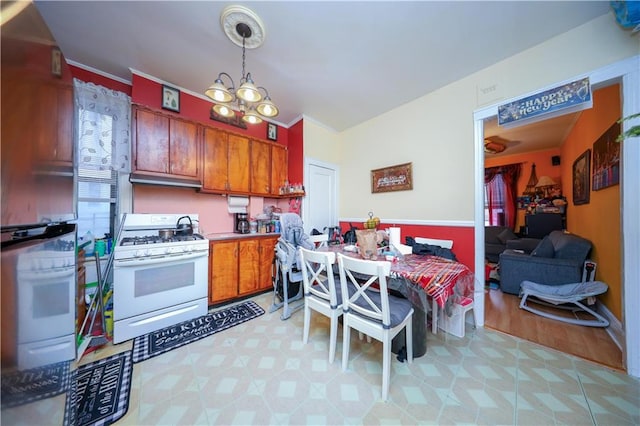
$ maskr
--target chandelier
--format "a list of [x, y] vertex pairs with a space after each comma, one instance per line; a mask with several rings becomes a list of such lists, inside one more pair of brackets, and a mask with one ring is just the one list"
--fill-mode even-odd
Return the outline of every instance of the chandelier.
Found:
[[[233, 79], [227, 72], [220, 72], [213, 84], [205, 91], [205, 95], [215, 102], [213, 109], [219, 115], [228, 118], [234, 117], [237, 109], [242, 115], [242, 120], [251, 124], [261, 123], [265, 117], [270, 118], [277, 116], [280, 111], [271, 100], [268, 92], [264, 87], [256, 86], [252, 78], [251, 73], [245, 72], [246, 48], [257, 48], [264, 42], [264, 28], [261, 20], [253, 11], [241, 6], [227, 6], [221, 14], [221, 24], [226, 35], [233, 43], [242, 47], [242, 74], [237, 89]], [[223, 81], [223, 76], [231, 82], [227, 87]]]

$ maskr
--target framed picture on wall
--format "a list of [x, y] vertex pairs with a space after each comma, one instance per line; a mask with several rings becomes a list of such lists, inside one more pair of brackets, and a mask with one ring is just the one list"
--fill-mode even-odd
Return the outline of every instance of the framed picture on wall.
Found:
[[591, 149], [588, 149], [576, 159], [573, 164], [573, 170], [572, 174], [573, 182], [573, 204], [576, 205], [588, 204], [590, 200], [590, 169]]
[[269, 140], [276, 141], [277, 139], [277, 133], [278, 129], [276, 124], [268, 122], [267, 125], [267, 137]]
[[177, 89], [163, 84], [162, 89], [162, 108], [176, 112], [180, 112], [180, 91]]
[[621, 132], [620, 123], [616, 122], [593, 144], [592, 190], [597, 191], [611, 186], [619, 184], [620, 164], [620, 143], [615, 140]]

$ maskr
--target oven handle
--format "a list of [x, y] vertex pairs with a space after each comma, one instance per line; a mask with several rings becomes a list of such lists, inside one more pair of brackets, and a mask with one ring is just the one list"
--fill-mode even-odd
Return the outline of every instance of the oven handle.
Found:
[[180, 261], [194, 259], [208, 256], [208, 250], [206, 251], [194, 252], [190, 254], [182, 254], [167, 255], [157, 258], [140, 258], [124, 259], [114, 260], [114, 267], [127, 267], [147, 265]]
[[48, 270], [44, 272], [24, 271], [19, 271], [18, 273], [20, 278], [23, 279], [37, 281], [45, 280], [50, 280], [69, 277], [73, 276], [75, 272], [76, 267], [71, 267], [69, 268], [65, 268], [61, 270]]

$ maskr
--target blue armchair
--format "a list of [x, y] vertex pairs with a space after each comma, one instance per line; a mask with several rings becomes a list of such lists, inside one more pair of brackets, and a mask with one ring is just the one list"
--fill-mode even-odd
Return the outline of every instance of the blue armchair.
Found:
[[543, 238], [530, 255], [512, 250], [505, 250], [500, 256], [500, 287], [503, 292], [518, 295], [520, 291], [520, 284], [526, 280], [545, 285], [557, 285], [580, 282], [582, 281], [583, 266], [592, 248], [592, 243], [588, 240], [573, 234], [565, 233], [561, 231], [553, 231], [547, 236]]

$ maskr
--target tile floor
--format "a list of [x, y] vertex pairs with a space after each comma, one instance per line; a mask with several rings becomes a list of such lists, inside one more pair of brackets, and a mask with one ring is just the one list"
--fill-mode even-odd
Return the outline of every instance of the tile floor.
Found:
[[[266, 293], [253, 299], [267, 311], [262, 316], [184, 347], [134, 365], [129, 410], [115, 425], [335, 425], [404, 424], [571, 425], [640, 425], [640, 381], [618, 372], [520, 339], [486, 329], [474, 329], [468, 324], [465, 338], [459, 338], [440, 332], [437, 336], [428, 332], [427, 353], [410, 365], [392, 360], [389, 401], [381, 402], [381, 343], [357, 339], [354, 332], [348, 372], [341, 371], [341, 329], [335, 363], [328, 364], [328, 320], [317, 313], [313, 317], [309, 344], [301, 343], [303, 312], [298, 310], [288, 321], [280, 321], [280, 312], [267, 313], [273, 296]], [[27, 424], [60, 424], [64, 396], [48, 400], [36, 410], [23, 406], [30, 414]], [[90, 353], [81, 362], [88, 362], [131, 348], [131, 343], [127, 342]]]

